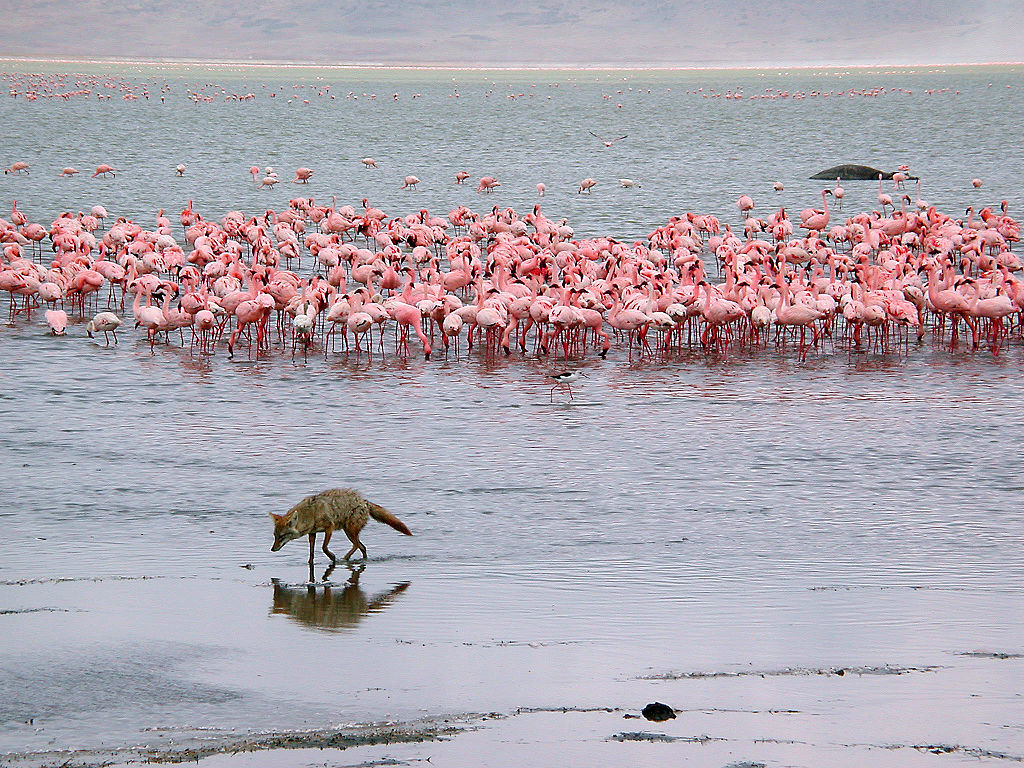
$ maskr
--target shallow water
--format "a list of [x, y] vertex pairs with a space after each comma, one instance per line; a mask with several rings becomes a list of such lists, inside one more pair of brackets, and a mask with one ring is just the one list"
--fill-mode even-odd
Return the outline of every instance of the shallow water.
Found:
[[[193, 729], [283, 729], [531, 707], [598, 706], [637, 710], [650, 699], [701, 710], [796, 709], [800, 716], [749, 718], [702, 716], [685, 731], [810, 739], [808, 765], [833, 743], [952, 743], [1021, 755], [1019, 660], [964, 656], [970, 651], [1021, 653], [1020, 455], [1002, 442], [1021, 428], [1019, 409], [1008, 409], [1020, 352], [1000, 359], [929, 353], [902, 362], [821, 360], [802, 365], [765, 356], [716, 364], [697, 359], [635, 367], [612, 361], [589, 363], [575, 402], [549, 402], [541, 364], [486, 364], [291, 365], [282, 360], [198, 369], [185, 351], [134, 345], [56, 347], [36, 329], [7, 329], [1, 339], [19, 366], [3, 371], [3, 472], [13, 501], [4, 513], [10, 546], [0, 572], [3, 607], [34, 612], [5, 615], [0, 667], [4, 688], [2, 751], [183, 742]], [[344, 565], [330, 574], [335, 588], [307, 593], [304, 543], [271, 554], [268, 511], [282, 511], [308, 491], [351, 483], [397, 513], [417, 534], [410, 540], [374, 523], [365, 533], [371, 557], [354, 587]], [[653, 680], [682, 673], [791, 670], [810, 674]], [[897, 675], [817, 675], [840, 668], [933, 667]], [[974, 395], [953, 398], [966, 379]]]
[[[802, 362], [773, 350], [710, 358], [698, 353], [631, 365], [620, 354], [585, 361], [572, 403], [543, 383], [556, 361], [311, 358], [307, 364], [279, 354], [258, 362], [208, 358], [126, 337], [109, 349], [74, 335], [56, 340], [21, 321], [0, 329], [0, 473], [6, 485], [0, 586], [0, 753], [43, 752], [17, 763], [97, 762], [143, 744], [163, 749], [222, 743], [239, 734], [498, 712], [448, 742], [358, 748], [341, 756], [318, 752], [211, 757], [209, 765], [350, 764], [387, 758], [410, 762], [436, 754], [447, 765], [591, 764], [658, 764], [682, 758], [698, 765], [944, 765], [1023, 757], [1021, 480], [1020, 343], [1000, 355], [945, 351], [930, 342], [901, 356], [826, 354]], [[683, 208], [725, 212], [741, 190], [783, 178], [787, 205], [809, 204], [810, 173], [844, 159], [927, 168], [925, 195], [955, 206], [1017, 192], [1020, 147], [961, 151], [959, 126], [934, 126], [923, 87], [961, 87], [958, 104], [992, 104], [987, 82], [1012, 85], [994, 122], [1020, 118], [1016, 70], [917, 74], [856, 73], [849, 81], [910, 86], [916, 94], [839, 101], [733, 102], [621, 96], [633, 140], [606, 151], [571, 134], [566, 124], [625, 119], [600, 96], [608, 82], [558, 91], [557, 103], [488, 101], [479, 82], [451, 108], [446, 81], [368, 82], [362, 88], [402, 92], [403, 100], [287, 106], [280, 102], [189, 104], [1, 102], [0, 112], [23, 156], [47, 130], [60, 139], [34, 150], [32, 177], [0, 183], [31, 215], [97, 202], [141, 217], [196, 197], [199, 208], [279, 206], [300, 187], [258, 194], [243, 175], [250, 162], [317, 168], [310, 194], [371, 199], [402, 211], [485, 200], [447, 186], [457, 164], [504, 179], [499, 204], [527, 205], [535, 178], [555, 189], [545, 203], [582, 230], [638, 237]], [[269, 511], [282, 512], [307, 493], [348, 484], [395, 512], [416, 534], [409, 539], [373, 522], [364, 531], [370, 562], [330, 573], [333, 588], [308, 591], [303, 541], [272, 554]], [[114, 181], [52, 179], [35, 169], [68, 163], [64, 137], [85, 130], [96, 136], [96, 162], [135, 163]], [[684, 711], [664, 725], [623, 718], [656, 699]], [[568, 188], [597, 164], [607, 185], [587, 201]], [[624, 166], [646, 182], [639, 192], [610, 188]], [[844, 150], [812, 155], [804, 142], [821, 133]], [[389, 162], [377, 177], [352, 164], [367, 153]], [[408, 171], [424, 179], [423, 189], [405, 196], [394, 189]], [[706, 76], [753, 90], [758, 74]], [[735, 121], [736, 114], [765, 109], [775, 123]], [[846, 199], [867, 206], [874, 196], [866, 182]], [[708, 740], [651, 742], [637, 732]], [[179, 160], [190, 164], [185, 180], [165, 178]], [[974, 174], [987, 179], [981, 194], [963, 189]], [[819, 76], [792, 73], [789, 89]], [[906, 146], [875, 150], [884, 135]], [[612, 710], [562, 714], [563, 706]]]
[[[0, 99], [0, 117], [5, 127], [4, 162], [29, 161], [32, 176], [0, 179], [0, 200], [18, 199], [20, 209], [40, 219], [102, 203], [112, 215], [128, 215], [149, 226], [158, 208], [179, 213], [190, 198], [204, 216], [218, 218], [233, 208], [256, 214], [299, 195], [357, 205], [364, 196], [388, 213], [405, 215], [424, 207], [442, 215], [459, 204], [487, 211], [493, 203], [526, 211], [537, 201], [535, 184], [545, 182], [544, 212], [551, 218], [567, 217], [579, 234], [638, 239], [683, 210], [710, 211], [737, 226], [736, 198], [748, 192], [762, 217], [782, 205], [794, 211], [820, 205], [823, 183], [807, 177], [842, 162], [863, 163], [891, 171], [904, 162], [923, 179], [922, 198], [952, 214], [1009, 199], [1012, 214], [1019, 214], [1024, 148], [1014, 138], [1024, 113], [1021, 66], [908, 70], [656, 72], [482, 72], [195, 68], [135, 68], [122, 74], [137, 95], [148, 82], [152, 98], [123, 102], [120, 90], [99, 88], [114, 99]], [[844, 206], [849, 212], [876, 208], [877, 182], [849, 181]], [[501, 180], [500, 193], [479, 196], [472, 184], [454, 185], [458, 170]], [[258, 190], [246, 172], [253, 165], [274, 167], [285, 182], [272, 191]], [[86, 178], [100, 162], [122, 171], [112, 180]], [[313, 184], [288, 184], [298, 166], [314, 168]], [[728, 100], [719, 96], [741, 92], [747, 97], [782, 91], [790, 98]], [[194, 104], [187, 99], [188, 89], [218, 96], [213, 102]], [[591, 195], [575, 194], [584, 176], [599, 181]], [[587, 132], [626, 138], [607, 149]], [[414, 191], [398, 189], [408, 173], [423, 180]], [[69, 180], [55, 177], [66, 164], [85, 172]], [[257, 94], [255, 101], [224, 101], [225, 94]], [[821, 95], [873, 90], [886, 89], [877, 96]], [[365, 170], [359, 159], [375, 157], [380, 169]], [[622, 177], [634, 179], [642, 188], [618, 188]], [[184, 178], [173, 176], [178, 163], [188, 166]], [[979, 192], [969, 185], [975, 176], [986, 182]], [[785, 183], [785, 193], [772, 192], [773, 180]], [[166, 82], [173, 88], [159, 101], [159, 87]], [[40, 71], [36, 63], [7, 71]], [[327, 86], [331, 95], [314, 95]]]

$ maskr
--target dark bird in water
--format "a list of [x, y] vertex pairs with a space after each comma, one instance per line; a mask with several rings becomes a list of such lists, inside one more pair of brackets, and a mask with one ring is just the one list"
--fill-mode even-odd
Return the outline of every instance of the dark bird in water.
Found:
[[579, 372], [563, 372], [558, 374], [548, 376], [548, 378], [553, 379], [556, 383], [552, 386], [549, 394], [552, 399], [554, 390], [560, 386], [564, 386], [567, 390], [571, 400], [573, 397], [570, 385], [578, 380], [581, 376], [586, 375]]

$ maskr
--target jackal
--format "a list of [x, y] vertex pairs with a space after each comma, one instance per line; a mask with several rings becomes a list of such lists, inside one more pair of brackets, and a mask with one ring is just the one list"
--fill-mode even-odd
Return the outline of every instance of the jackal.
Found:
[[316, 532], [325, 532], [322, 551], [334, 562], [338, 558], [327, 548], [334, 530], [343, 530], [352, 543], [352, 547], [344, 557], [347, 561], [358, 549], [365, 560], [367, 552], [358, 536], [370, 516], [406, 535], [413, 535], [406, 525], [384, 508], [366, 500], [357, 491], [350, 489], [331, 489], [303, 499], [284, 515], [269, 513], [274, 522], [274, 543], [270, 551], [277, 551], [286, 543], [303, 535], [308, 535], [310, 548], [309, 562], [313, 564]]

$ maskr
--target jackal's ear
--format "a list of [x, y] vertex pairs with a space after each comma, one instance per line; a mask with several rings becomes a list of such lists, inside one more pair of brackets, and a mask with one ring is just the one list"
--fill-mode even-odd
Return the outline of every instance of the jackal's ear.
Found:
[[282, 516], [274, 513], [268, 513], [271, 518], [276, 522], [282, 520]]

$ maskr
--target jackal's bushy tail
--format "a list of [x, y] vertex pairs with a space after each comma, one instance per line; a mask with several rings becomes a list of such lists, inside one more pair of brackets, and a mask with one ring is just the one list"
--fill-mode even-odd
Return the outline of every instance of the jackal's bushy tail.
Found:
[[413, 535], [407, 526], [391, 513], [387, 510], [380, 506], [371, 502], [367, 502], [367, 506], [370, 516], [379, 522], [383, 523], [406, 535]]

